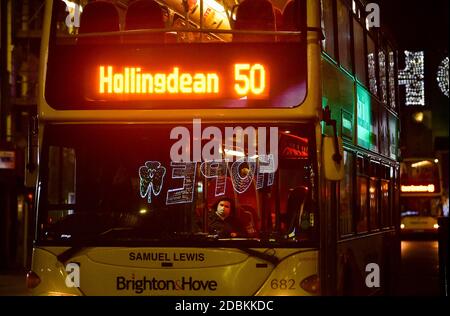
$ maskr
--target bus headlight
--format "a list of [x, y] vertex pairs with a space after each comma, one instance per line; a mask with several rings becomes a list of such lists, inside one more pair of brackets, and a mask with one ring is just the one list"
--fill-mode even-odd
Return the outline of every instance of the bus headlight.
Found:
[[306, 291], [310, 293], [315, 295], [319, 294], [320, 290], [320, 280], [318, 276], [319, 275], [312, 275], [304, 279], [300, 282], [300, 286]]

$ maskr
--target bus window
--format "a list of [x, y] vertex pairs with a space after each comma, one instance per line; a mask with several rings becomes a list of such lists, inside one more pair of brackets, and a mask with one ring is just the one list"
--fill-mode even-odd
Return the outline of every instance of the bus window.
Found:
[[354, 183], [353, 177], [355, 168], [354, 163], [354, 154], [345, 150], [344, 154], [344, 158], [345, 174], [344, 179], [340, 183], [340, 210], [339, 214], [340, 230], [340, 235], [343, 236], [351, 234], [354, 232], [353, 223], [353, 203], [354, 199], [353, 195]]
[[[187, 32], [191, 31], [191, 39], [196, 42], [207, 42], [215, 39], [224, 42], [238, 41], [243, 42], [275, 41], [275, 34], [251, 34], [241, 31], [246, 31], [263, 33], [276, 31], [276, 24], [282, 25], [282, 10], [288, 4], [288, 0], [277, 1], [261, 0], [220, 1], [214, 0], [174, 1], [146, 0], [127, 1], [113, 0], [80, 0], [74, 1], [54, 0], [54, 19], [57, 31], [58, 42], [62, 43], [68, 36], [76, 37], [80, 34], [140, 30], [140, 32], [125, 32], [120, 34], [126, 43], [135, 41], [138, 35], [139, 40], [162, 41], [168, 38], [171, 42], [171, 37], [166, 35], [175, 32], [176, 28], [180, 29], [180, 22], [174, 23], [177, 17], [181, 17], [184, 21], [183, 30]], [[297, 0], [290, 15], [298, 31], [303, 29], [306, 21], [303, 0]], [[111, 34], [106, 36], [101, 35], [89, 36], [92, 40], [84, 41], [93, 43], [94, 39], [101, 39], [107, 42], [112, 38], [119, 39]], [[239, 31], [233, 36], [233, 30]], [[162, 19], [159, 11], [163, 11]]]
[[352, 72], [353, 68], [352, 60], [351, 47], [350, 15], [349, 11], [347, 7], [342, 0], [337, 0], [337, 10], [338, 32], [338, 36], [339, 58], [340, 63], [347, 71]]
[[390, 175], [391, 171], [391, 167], [387, 166], [384, 166], [384, 176], [381, 182], [381, 187], [380, 185], [381, 193], [381, 203], [380, 207], [381, 213], [381, 224], [383, 228], [385, 228], [392, 226], [390, 212], [391, 214], [391, 207], [390, 203], [391, 199], [390, 188], [391, 184]]
[[[162, 9], [159, 4], [152, 0], [139, 0], [131, 3], [127, 8], [125, 20], [125, 30], [155, 29], [163, 29], [165, 26]], [[125, 37], [125, 41], [133, 43], [138, 42], [164, 42], [164, 33], [153, 33], [155, 34], [134, 35]]]
[[[280, 25], [282, 31], [301, 31], [301, 25], [300, 21], [301, 21], [300, 13], [302, 9], [300, 5], [300, 1], [296, 0], [291, 0], [293, 1], [289, 1], [283, 11], [282, 22]], [[299, 41], [301, 37], [297, 36], [284, 36], [279, 38], [282, 41]]]
[[[271, 156], [258, 154], [258, 159], [242, 158], [255, 156], [247, 145], [253, 143], [246, 136], [242, 144], [236, 131], [236, 146], [220, 148], [223, 159], [215, 161], [205, 159], [199, 162], [173, 161], [170, 154], [175, 142], [170, 141], [171, 127], [144, 125], [121, 126], [112, 125], [50, 125], [46, 127], [43, 156], [50, 163], [42, 169], [42, 192], [40, 220], [40, 235], [43, 240], [69, 241], [96, 238], [113, 243], [117, 241], [148, 240], [163, 242], [194, 235], [200, 238], [206, 234], [215, 234], [207, 221], [216, 211], [213, 206], [219, 200], [225, 198], [231, 200], [234, 206], [233, 221], [241, 228], [235, 236], [216, 235], [218, 239], [236, 237], [247, 239], [261, 238], [274, 235], [280, 242], [308, 241], [314, 239], [317, 190], [314, 185], [317, 172], [313, 169], [312, 133], [313, 129], [306, 126], [292, 127], [278, 127], [280, 131], [258, 134], [259, 129], [254, 129], [254, 137], [266, 137], [266, 149], [274, 152], [274, 143], [278, 144], [280, 155], [276, 163]], [[221, 135], [226, 135], [226, 127], [220, 127]], [[273, 172], [266, 168], [279, 167]], [[260, 138], [257, 142], [261, 145], [264, 140]], [[243, 148], [237, 145], [244, 144]]]
[[357, 17], [353, 17], [354, 46], [355, 66], [355, 73], [358, 80], [366, 86], [367, 86], [366, 58], [365, 52], [364, 37], [364, 28], [356, 18]]
[[[306, 0], [295, 0], [291, 6], [294, 10], [289, 21], [297, 28], [288, 32], [277, 32], [275, 25], [275, 11], [278, 15], [288, 1], [277, 1], [275, 6], [269, 0], [245, 0], [237, 4], [233, 1], [200, 0], [184, 2], [178, 1], [142, 0], [130, 1], [108, 0], [95, 1], [83, 0], [74, 2], [55, 0], [49, 41], [48, 60], [45, 76], [45, 101], [54, 109], [62, 110], [73, 109], [140, 109], [245, 108], [292, 108], [302, 104], [307, 94], [306, 42], [303, 33], [306, 26]], [[280, 43], [274, 40], [289, 37], [297, 37], [288, 43]], [[67, 75], [68, 60], [70, 60], [70, 76]]]
[[[234, 29], [241, 31], [245, 30], [250, 31], [256, 31], [260, 30], [267, 31], [275, 31], [275, 15], [273, 7], [270, 1], [266, 0], [245, 0], [239, 4], [236, 14], [236, 20], [234, 24]], [[254, 35], [237, 33], [233, 35], [233, 41], [240, 42], [270, 42], [275, 40], [274, 35]]]
[[356, 223], [356, 227], [357, 233], [363, 233], [368, 231], [369, 224], [368, 221], [368, 209], [369, 187], [369, 180], [367, 174], [367, 161], [362, 157], [357, 157], [357, 180], [356, 184], [357, 200], [357, 205], [355, 219]]
[[[89, 2], [84, 8], [83, 13], [80, 18], [80, 22], [78, 31], [80, 35], [89, 35], [89, 33], [114, 32], [119, 31], [119, 16], [117, 10], [113, 4], [105, 1]], [[119, 39], [117, 36], [98, 36], [94, 37], [81, 37], [77, 40], [79, 44], [90, 44], [97, 43], [110, 44], [117, 43]]]
[[380, 228], [379, 217], [379, 201], [378, 203], [379, 195], [378, 179], [379, 173], [379, 169], [380, 167], [378, 163], [371, 162], [369, 186], [369, 202], [370, 216], [369, 214], [370, 222], [370, 230], [376, 230]]
[[76, 198], [75, 175], [76, 157], [74, 148], [63, 147], [59, 146], [51, 146], [49, 149], [49, 162], [48, 167], [49, 171], [48, 178], [48, 194], [47, 202], [56, 206], [49, 211], [47, 223], [52, 223], [57, 221], [61, 218], [70, 214], [73, 213], [73, 207], [76, 203], [75, 196]]
[[325, 38], [322, 42], [323, 48], [326, 53], [331, 57], [335, 59], [336, 58], [335, 49], [335, 36], [334, 19], [333, 0], [321, 0], [322, 12], [322, 28], [324, 31]]

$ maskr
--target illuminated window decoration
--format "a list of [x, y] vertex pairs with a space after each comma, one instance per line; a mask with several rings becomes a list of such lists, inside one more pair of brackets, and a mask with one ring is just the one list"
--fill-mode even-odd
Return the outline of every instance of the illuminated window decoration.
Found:
[[237, 160], [232, 164], [231, 170], [232, 182], [234, 189], [237, 193], [245, 193], [253, 181], [256, 169], [256, 159], [244, 157]]
[[256, 185], [257, 189], [259, 189], [263, 188], [264, 184], [264, 174], [268, 174], [267, 185], [271, 187], [274, 182], [274, 178], [275, 166], [274, 158], [272, 154], [268, 155], [262, 155], [258, 157], [258, 172], [256, 181]]
[[160, 194], [162, 188], [164, 177], [166, 173], [166, 168], [162, 166], [160, 162], [156, 161], [147, 161], [144, 166], [139, 167], [140, 187], [140, 194], [141, 198], [145, 198], [146, 195], [149, 205], [152, 201], [152, 194], [156, 196]]
[[369, 82], [369, 87], [372, 94], [376, 95], [378, 94], [377, 79], [376, 75], [376, 71], [375, 54], [371, 53], [369, 54], [368, 55], [368, 62]]
[[434, 193], [435, 191], [435, 187], [433, 184], [429, 184], [427, 185], [402, 185], [401, 188], [401, 192], [408, 193]]
[[378, 55], [379, 59], [379, 65], [380, 73], [379, 71], [380, 77], [380, 83], [382, 102], [386, 104], [387, 104], [388, 100], [387, 82], [386, 67], [386, 54], [382, 51], [380, 51]]
[[172, 179], [183, 179], [183, 186], [180, 188], [174, 189], [170, 189], [167, 191], [166, 204], [167, 205], [190, 203], [193, 201], [196, 170], [197, 164], [194, 162], [171, 162], [172, 172]]
[[389, 69], [388, 73], [389, 79], [389, 93], [390, 105], [391, 109], [396, 110], [396, 97], [395, 76], [395, 57], [394, 52], [390, 51], [389, 54]]
[[200, 167], [200, 170], [203, 176], [208, 179], [216, 179], [215, 190], [215, 197], [221, 196], [225, 194], [226, 188], [226, 184], [227, 166], [228, 160], [221, 160], [219, 161], [213, 161], [203, 162]]
[[437, 81], [440, 89], [445, 96], [449, 97], [449, 57], [446, 57], [441, 63], [438, 68], [437, 77]]
[[404, 70], [400, 70], [398, 77], [399, 81], [399, 85], [404, 85], [406, 90], [406, 96], [405, 105], [408, 106], [417, 105], [424, 106], [425, 104], [424, 66], [424, 51], [415, 52], [405, 51], [405, 62], [406, 66]]

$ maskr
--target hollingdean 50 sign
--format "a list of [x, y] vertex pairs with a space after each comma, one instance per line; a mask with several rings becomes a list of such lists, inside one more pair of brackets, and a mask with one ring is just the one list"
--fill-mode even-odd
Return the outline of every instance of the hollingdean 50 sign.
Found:
[[109, 65], [101, 65], [98, 69], [98, 93], [103, 97], [110, 97], [121, 96], [142, 99], [151, 99], [163, 95], [203, 95], [206, 97], [219, 97], [224, 89], [226, 94], [233, 94], [239, 97], [244, 97], [249, 96], [262, 98], [268, 95], [268, 89], [267, 82], [268, 74], [264, 65], [257, 63], [253, 64], [245, 63], [234, 63], [232, 78], [235, 80], [227, 80], [228, 85], [222, 83], [220, 74], [214, 71], [204, 72], [186, 72], [179, 67], [174, 67], [169, 71], [165, 73], [161, 72], [153, 73], [147, 71], [142, 67], [116, 67]]

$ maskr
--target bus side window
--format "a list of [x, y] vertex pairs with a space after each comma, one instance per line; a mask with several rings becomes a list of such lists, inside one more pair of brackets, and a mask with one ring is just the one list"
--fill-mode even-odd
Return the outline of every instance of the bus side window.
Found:
[[[301, 31], [301, 15], [300, 0], [294, 0], [289, 2], [288, 2], [283, 11], [283, 21], [281, 31]], [[299, 36], [292, 36], [285, 36], [279, 37], [281, 41], [293, 42], [301, 40]]]
[[301, 230], [301, 225], [303, 217], [305, 211], [308, 194], [308, 187], [302, 186], [290, 190], [287, 203], [286, 219], [286, 223], [287, 233], [288, 237], [297, 237]]
[[[272, 4], [266, 0], [245, 0], [237, 7], [236, 20], [234, 26], [234, 30], [244, 31], [242, 30], [261, 31], [275, 31], [275, 16]], [[233, 41], [238, 42], [272, 42], [276, 39], [274, 35], [260, 35], [238, 34], [233, 34]]]
[[[79, 34], [103, 32], [119, 32], [119, 16], [117, 10], [113, 4], [105, 1], [97, 1], [89, 3], [85, 6], [82, 14], [80, 23]], [[105, 44], [118, 43], [120, 37], [104, 36], [105, 37], [97, 36], [95, 37], [81, 37], [77, 40], [79, 44], [99, 44], [97, 43]]]
[[[125, 21], [125, 30], [154, 29], [161, 29], [165, 28], [165, 25], [163, 16], [163, 12], [159, 4], [152, 0], [138, 0], [131, 3], [127, 9]], [[160, 43], [164, 42], [164, 33], [148, 33], [150, 34], [129, 35], [125, 36], [124, 41], [128, 43], [133, 42], [141, 42]]]

